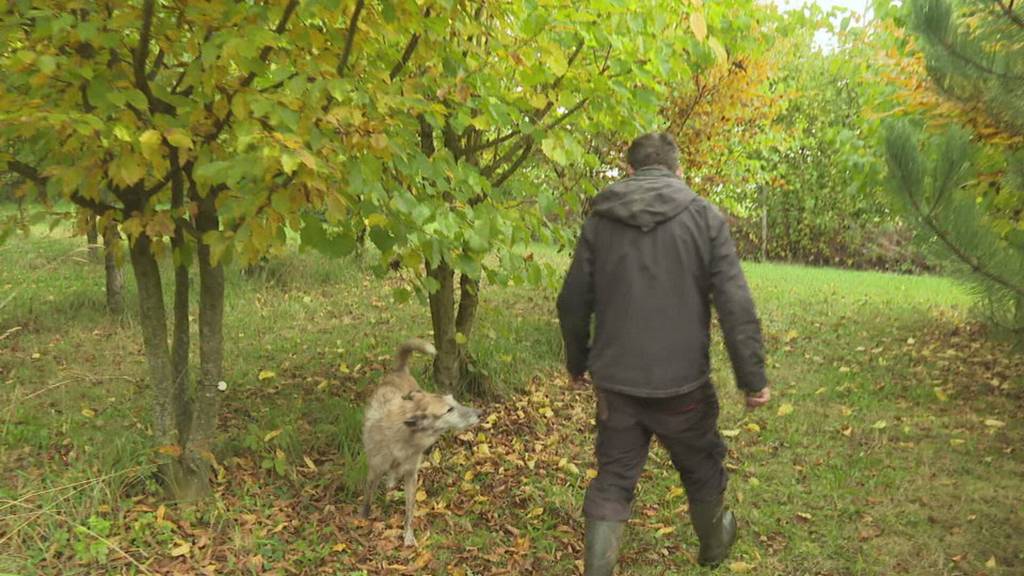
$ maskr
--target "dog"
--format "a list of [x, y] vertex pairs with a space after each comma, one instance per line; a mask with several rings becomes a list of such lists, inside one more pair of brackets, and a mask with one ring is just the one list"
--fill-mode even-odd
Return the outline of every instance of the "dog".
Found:
[[361, 513], [362, 518], [369, 518], [371, 503], [381, 480], [387, 475], [390, 481], [403, 477], [406, 505], [404, 541], [405, 546], [417, 546], [412, 526], [416, 501], [417, 475], [423, 454], [448, 430], [461, 431], [474, 425], [480, 420], [480, 412], [476, 409], [461, 405], [451, 396], [422, 391], [408, 369], [409, 360], [414, 352], [432, 355], [436, 354], [435, 347], [421, 339], [411, 339], [402, 344], [397, 351], [393, 368], [382, 380], [368, 401], [363, 426], [363, 443], [368, 465], [368, 473]]

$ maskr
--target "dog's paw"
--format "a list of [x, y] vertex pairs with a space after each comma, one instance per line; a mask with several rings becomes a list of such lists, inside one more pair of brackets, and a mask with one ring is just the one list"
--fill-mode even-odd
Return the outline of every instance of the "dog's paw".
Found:
[[417, 542], [415, 537], [411, 531], [407, 531], [404, 536], [404, 545], [407, 547], [417, 547]]

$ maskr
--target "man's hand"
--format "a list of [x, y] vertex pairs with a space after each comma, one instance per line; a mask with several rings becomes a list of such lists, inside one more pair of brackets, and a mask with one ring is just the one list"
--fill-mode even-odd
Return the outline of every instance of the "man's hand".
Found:
[[768, 403], [771, 397], [770, 388], [766, 387], [757, 392], [746, 394], [746, 408], [752, 410], [761, 407]]
[[590, 378], [586, 372], [578, 375], [570, 375], [570, 382], [571, 386], [579, 388], [585, 387], [589, 387], [591, 383]]

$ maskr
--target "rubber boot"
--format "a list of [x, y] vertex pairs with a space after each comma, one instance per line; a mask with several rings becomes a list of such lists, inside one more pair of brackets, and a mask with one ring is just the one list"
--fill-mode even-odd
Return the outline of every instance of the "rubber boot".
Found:
[[618, 557], [625, 522], [591, 520], [587, 518], [585, 532], [584, 563], [584, 576], [612, 576]]
[[733, 513], [724, 509], [723, 497], [720, 497], [712, 501], [698, 502], [691, 502], [689, 508], [692, 523], [700, 542], [700, 548], [698, 562], [701, 566], [717, 566], [726, 559], [732, 546], [736, 539], [736, 522]]

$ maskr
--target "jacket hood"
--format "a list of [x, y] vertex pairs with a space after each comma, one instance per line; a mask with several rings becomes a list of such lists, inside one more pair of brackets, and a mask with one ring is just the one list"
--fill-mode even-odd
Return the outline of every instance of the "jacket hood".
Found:
[[698, 197], [681, 178], [667, 169], [659, 167], [646, 167], [639, 170], [633, 175], [608, 186], [597, 195], [592, 202], [593, 214], [620, 222], [640, 229], [646, 232], [651, 230], [664, 221], [670, 220], [687, 208]]

